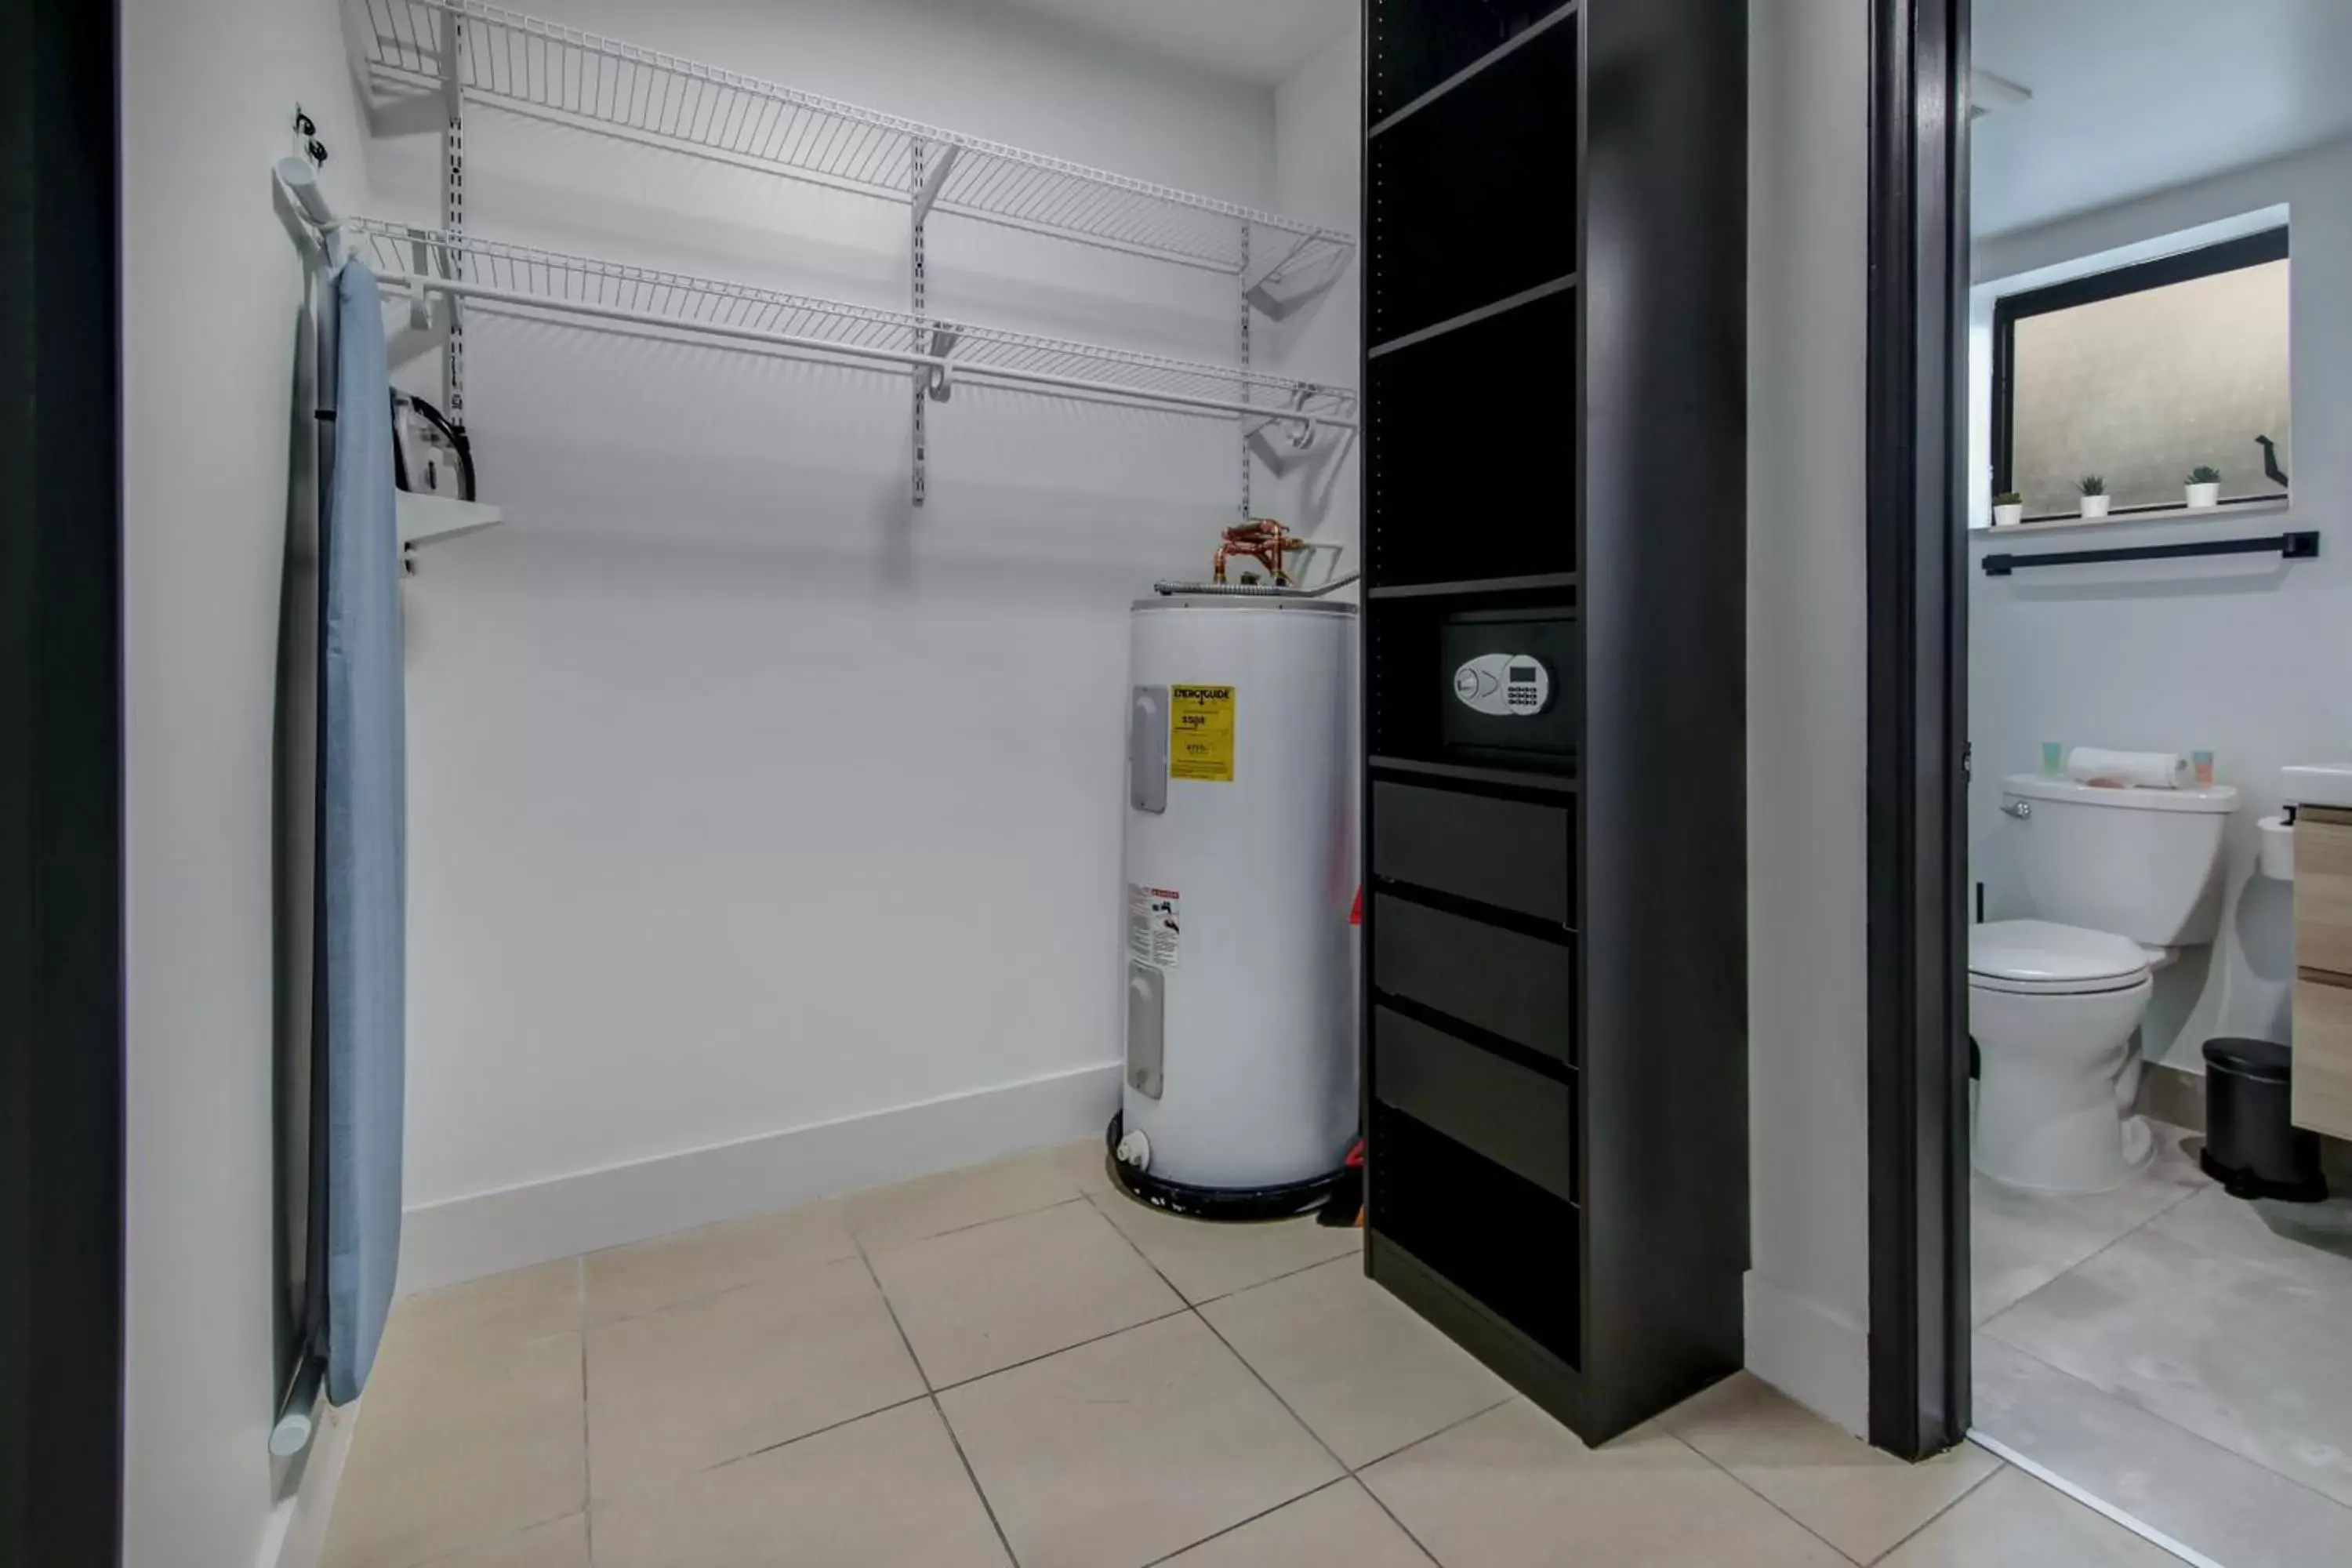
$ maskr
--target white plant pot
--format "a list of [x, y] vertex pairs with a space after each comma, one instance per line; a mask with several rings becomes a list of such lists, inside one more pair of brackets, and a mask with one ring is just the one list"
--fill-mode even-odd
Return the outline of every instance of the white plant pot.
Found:
[[1998, 504], [1993, 508], [1994, 527], [2006, 527], [2017, 525], [2022, 520], [2023, 507], [2021, 503]]
[[2109, 515], [2113, 498], [2110, 494], [2086, 495], [2081, 497], [2081, 516], [2085, 519], [2105, 518]]
[[2221, 485], [2216, 483], [2191, 483], [2185, 486], [2187, 508], [2193, 510], [2210, 509], [2219, 505]]

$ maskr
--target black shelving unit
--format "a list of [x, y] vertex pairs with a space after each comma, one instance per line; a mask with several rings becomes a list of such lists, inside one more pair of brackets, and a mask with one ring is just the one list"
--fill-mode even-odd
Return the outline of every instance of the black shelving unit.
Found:
[[[1745, 816], [1746, 0], [1367, 0], [1365, 252], [1365, 1124], [1368, 1131], [1368, 1272], [1591, 1442], [1617, 1435], [1740, 1365], [1748, 1239]], [[1504, 710], [1478, 711], [1455, 686], [1495, 706], [1468, 663], [1499, 654]], [[1537, 703], [1527, 668], [1539, 663], [1549, 683]]]

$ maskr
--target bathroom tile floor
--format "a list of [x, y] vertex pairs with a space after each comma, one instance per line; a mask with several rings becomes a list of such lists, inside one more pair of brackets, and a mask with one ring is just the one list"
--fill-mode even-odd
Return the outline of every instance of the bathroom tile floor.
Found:
[[2275, 1568], [2352, 1561], [2352, 1202], [2290, 1205], [2234, 1200], [2196, 1167], [2197, 1135], [2160, 1125], [2158, 1157], [2122, 1189], [2088, 1198], [2040, 1198], [2010, 1193], [1979, 1177], [1972, 1183], [1976, 1430], [2230, 1568]]
[[326, 1568], [1343, 1568], [1759, 1565], [2103, 1564], [2158, 1568], [2172, 1561], [2145, 1542], [1973, 1447], [1912, 1468], [1876, 1453], [1743, 1373], [1601, 1448], [1589, 1448], [1361, 1277], [1359, 1236], [1300, 1222], [1238, 1227], [1201, 1225], [1145, 1209], [1113, 1191], [1091, 1142], [503, 1275], [399, 1302], [357, 1425], [328, 1537]]

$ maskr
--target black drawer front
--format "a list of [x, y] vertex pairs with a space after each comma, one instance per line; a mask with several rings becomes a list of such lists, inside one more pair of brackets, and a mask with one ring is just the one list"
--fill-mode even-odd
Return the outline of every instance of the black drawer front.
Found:
[[1402, 881], [1566, 925], [1573, 925], [1573, 818], [1564, 808], [1385, 782], [1374, 784], [1372, 808], [1372, 870], [1376, 878]]
[[1369, 8], [1370, 118], [1377, 123], [1565, 5], [1568, 0], [1378, 0]]
[[[1576, 165], [1578, 80], [1574, 26], [1549, 28], [1460, 87], [1372, 137], [1367, 147], [1366, 346], [1378, 345], [1512, 298], [1578, 271]], [[1561, 364], [1562, 386], [1573, 387], [1573, 365]]]
[[1570, 1084], [1548, 1078], [1385, 1007], [1374, 1008], [1374, 1096], [1565, 1201], [1575, 1200], [1573, 1092]]
[[1373, 985], [1378, 991], [1432, 1008], [1562, 1062], [1573, 1064], [1575, 967], [1573, 948], [1382, 894], [1374, 897]]

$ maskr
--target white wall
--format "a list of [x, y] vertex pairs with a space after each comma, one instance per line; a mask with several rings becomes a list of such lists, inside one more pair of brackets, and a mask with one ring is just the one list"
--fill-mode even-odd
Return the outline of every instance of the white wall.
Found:
[[[1351, 233], [1358, 231], [1362, 196], [1362, 45], [1360, 26], [1351, 24], [1347, 33], [1283, 81], [1276, 93], [1276, 209], [1291, 216]], [[1268, 363], [1285, 375], [1355, 386], [1360, 379], [1360, 269], [1351, 263], [1325, 288], [1265, 332], [1272, 352]], [[1325, 433], [1311, 457], [1273, 490], [1277, 515], [1294, 527], [1345, 545], [1340, 572], [1360, 569], [1360, 443]]]
[[[1977, 278], [2001, 279], [2284, 204], [2292, 220], [2293, 416], [2297, 433], [2290, 510], [2217, 521], [2121, 524], [2054, 535], [2046, 547], [2177, 542], [2215, 534], [2319, 529], [2323, 558], [2289, 566], [2273, 558], [2139, 564], [1971, 580], [1972, 864], [1993, 919], [2024, 910], [2000, 804], [2000, 776], [2037, 768], [2041, 741], [2216, 752], [2220, 776], [2243, 792], [2227, 842], [2229, 898], [2218, 942], [2161, 973], [2142, 1037], [2147, 1058], [2201, 1071], [2201, 1041], [2224, 1033], [2287, 1039], [2292, 964], [2289, 887], [2252, 876], [2257, 818], [2280, 805], [2279, 766], [2352, 752], [2352, 566], [2339, 526], [2352, 504], [2352, 454], [2338, 434], [2352, 425], [2352, 142], [2339, 143], [1979, 246]], [[2032, 546], [1974, 533], [1971, 552]]]
[[[1098, 1130], [1116, 1102], [1118, 877], [1127, 605], [1160, 576], [1201, 574], [1239, 499], [1240, 441], [1230, 424], [964, 388], [930, 413], [930, 504], [908, 521], [907, 386], [888, 376], [476, 315], [467, 410], [488, 496], [508, 509], [504, 529], [434, 552], [409, 587], [412, 948], [408, 1286]], [[843, 98], [1256, 205], [1276, 195], [1275, 95], [1163, 66], [990, 5], [571, 3], [541, 4], [556, 18]], [[474, 232], [902, 308], [906, 300], [905, 209], [478, 110], [469, 120], [469, 213]], [[1229, 363], [1240, 305], [1232, 279], [940, 217], [930, 231], [933, 310]], [[394, 215], [430, 218], [436, 200], [430, 141], [375, 143], [377, 182]]]
[[289, 121], [299, 97], [333, 150], [328, 188], [354, 200], [362, 162], [331, 0], [131, 0], [122, 6], [128, 988], [125, 1562], [136, 1568], [254, 1563], [285, 1527], [265, 1443], [277, 1400], [273, 1343], [272, 745], [281, 561], [296, 417], [290, 388], [300, 268], [270, 205], [269, 163], [291, 149]]
[[1868, 11], [1862, 0], [1785, 5], [1759, 3], [1750, 7], [1748, 757], [1749, 1000], [1752, 1242], [1747, 1325], [1748, 1365], [1798, 1399], [1859, 1433], [1867, 1422], [1864, 426]]

